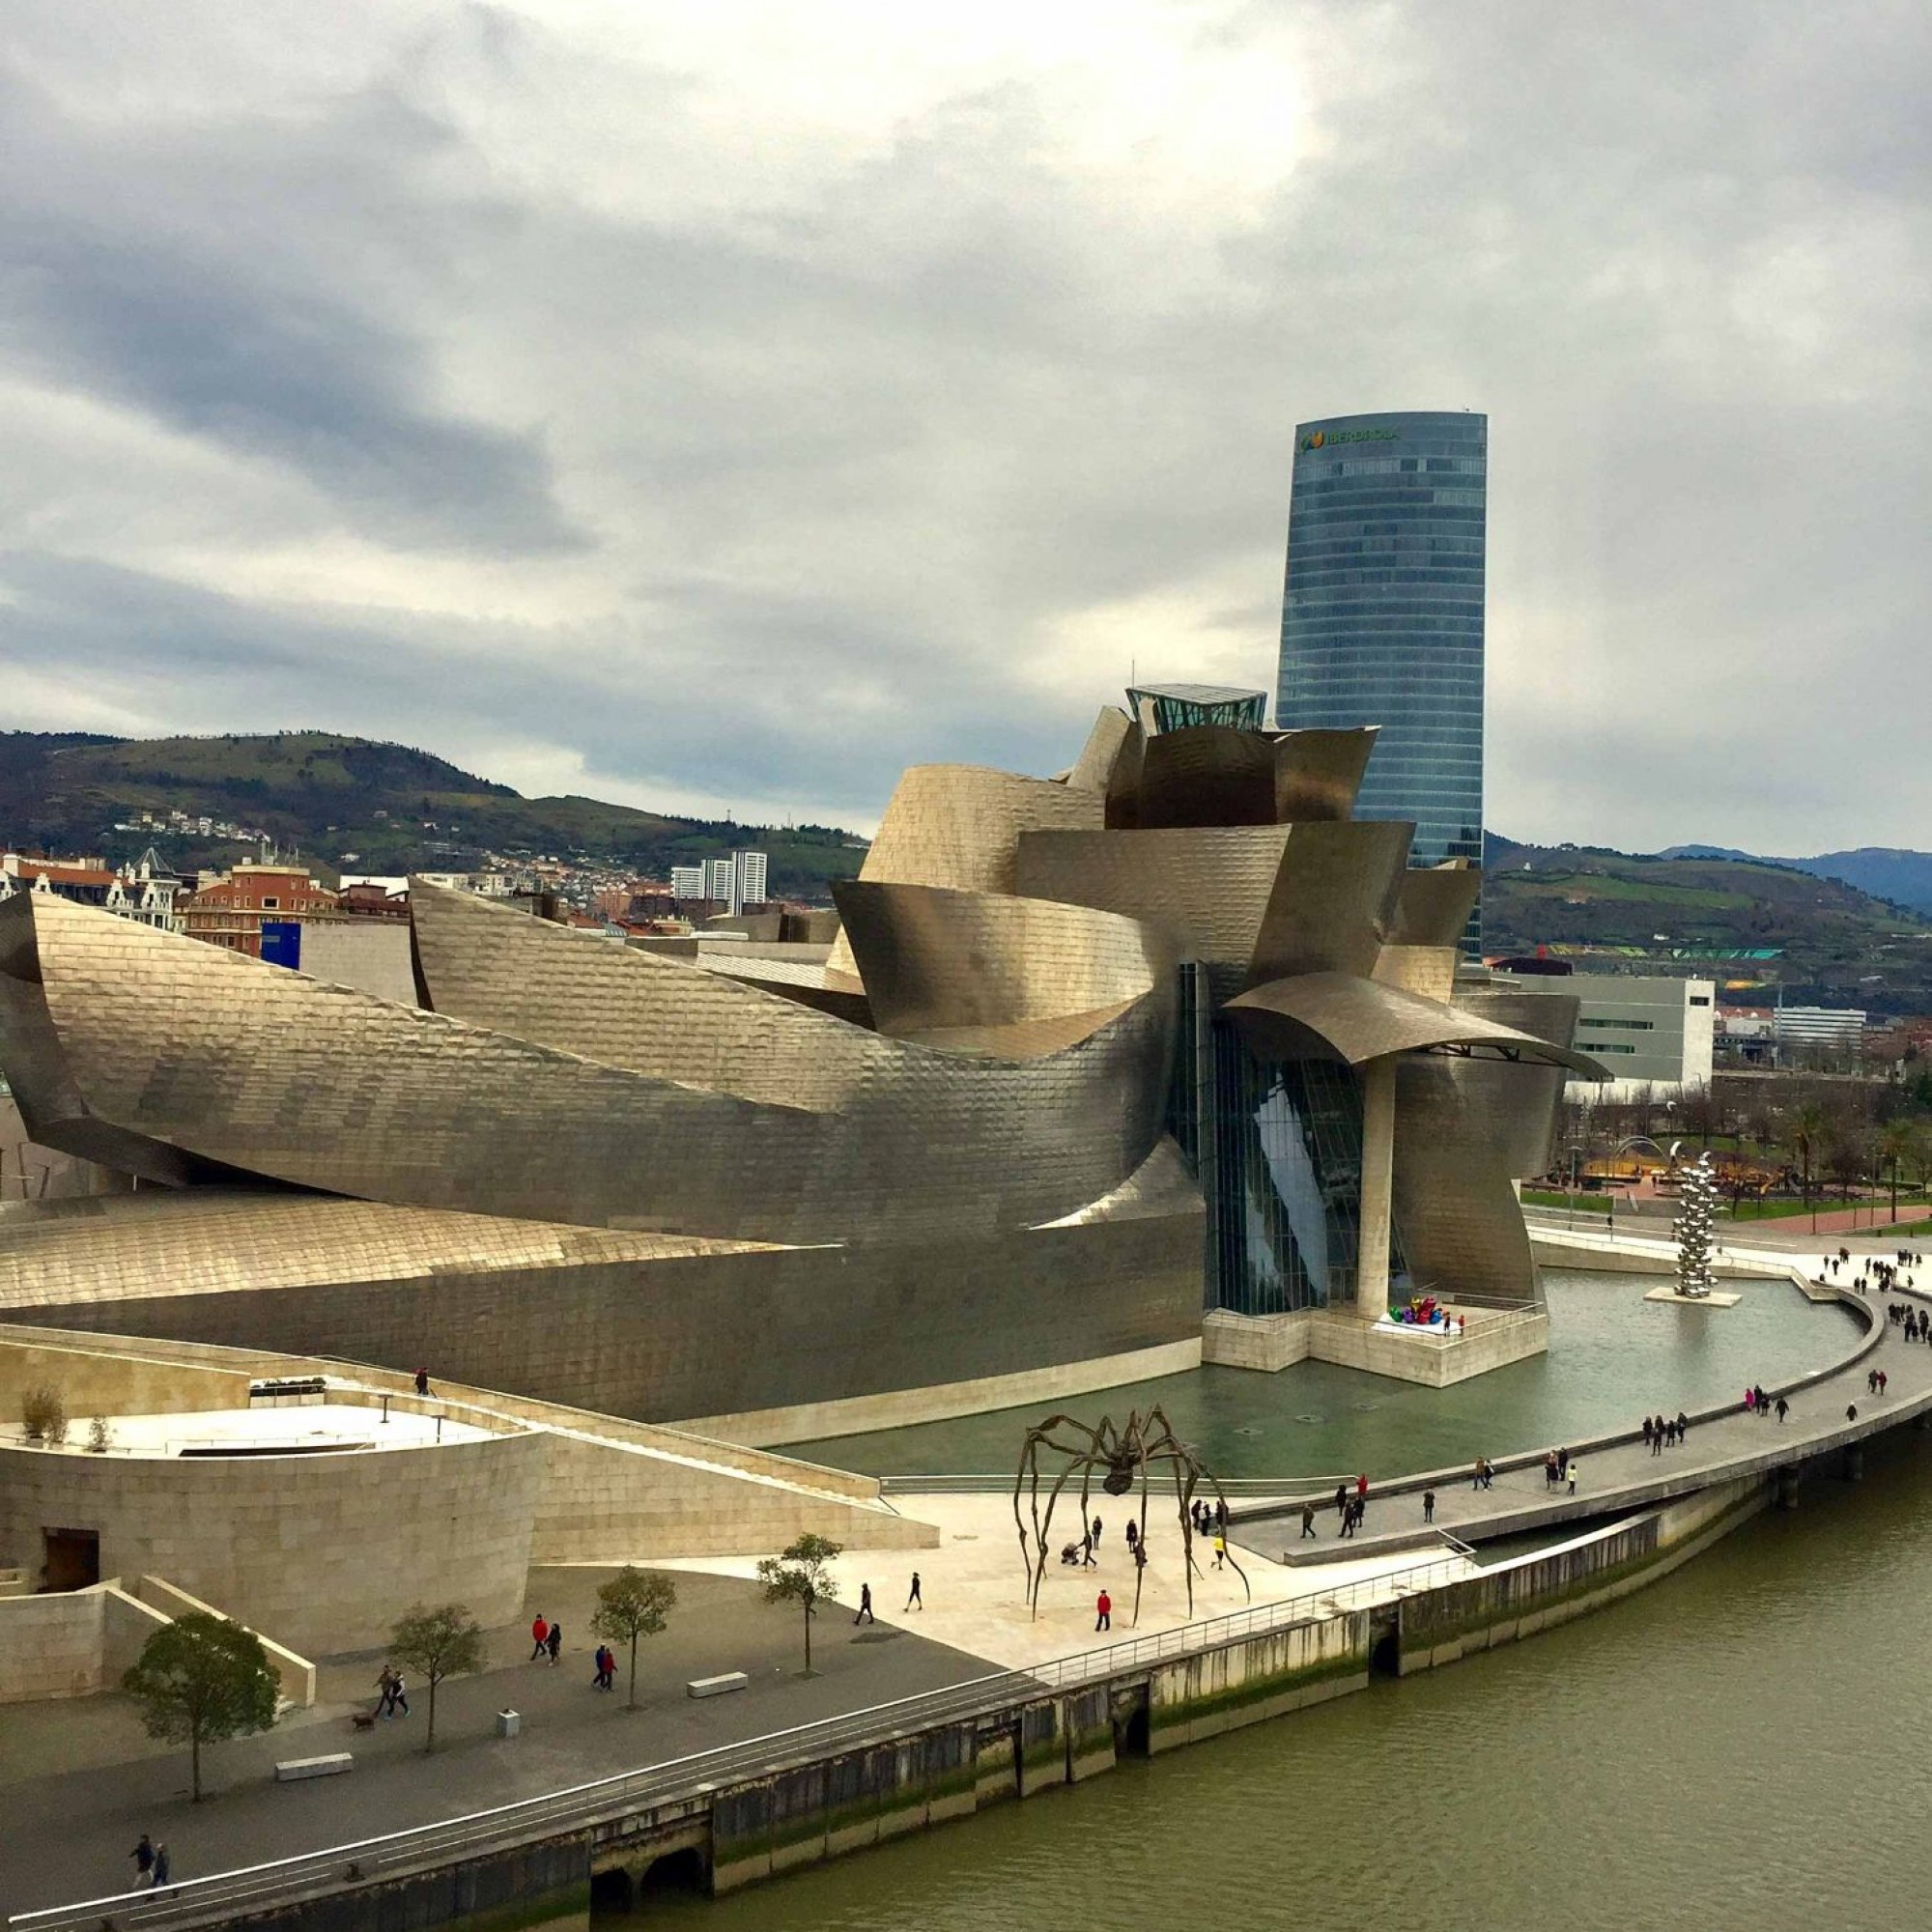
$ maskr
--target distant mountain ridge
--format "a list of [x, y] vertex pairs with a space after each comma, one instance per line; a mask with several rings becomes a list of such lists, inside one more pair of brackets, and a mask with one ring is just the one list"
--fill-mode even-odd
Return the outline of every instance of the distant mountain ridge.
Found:
[[1872, 895], [1922, 913], [1932, 914], [1932, 854], [1905, 848], [1865, 847], [1831, 852], [1810, 857], [1761, 857], [1731, 848], [1694, 844], [1670, 847], [1655, 856], [1663, 859], [1726, 859], [1770, 865], [1849, 884]]
[[[91, 853], [119, 862], [154, 842], [167, 863], [185, 867], [231, 864], [253, 854], [246, 841], [199, 832], [198, 819], [257, 832], [324, 865], [377, 874], [474, 868], [488, 853], [579, 861], [663, 878], [671, 867], [751, 846], [767, 851], [770, 890], [779, 896], [823, 897], [828, 879], [853, 875], [864, 856], [865, 841], [837, 827], [774, 828], [677, 817], [575, 796], [529, 799], [415, 748], [337, 733], [292, 732], [125, 740], [93, 733], [0, 732], [0, 841], [59, 854]], [[192, 829], [146, 826], [141, 818], [174, 811], [198, 821]]]

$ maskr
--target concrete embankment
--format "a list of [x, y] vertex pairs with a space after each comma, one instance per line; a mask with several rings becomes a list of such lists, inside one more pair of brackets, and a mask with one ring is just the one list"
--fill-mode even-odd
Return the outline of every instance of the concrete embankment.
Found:
[[534, 1806], [526, 1820], [498, 1813], [494, 1840], [440, 1827], [416, 1852], [405, 1840], [315, 1863], [281, 1894], [191, 1900], [142, 1923], [325, 1932], [393, 1923], [478, 1932], [583, 1925], [591, 1909], [629, 1910], [646, 1890], [668, 1884], [720, 1894], [910, 1833], [1083, 1781], [1129, 1757], [1156, 1755], [1366, 1688], [1373, 1675], [1406, 1675], [1552, 1627], [1663, 1577], [1766, 1504], [1772, 1485], [1750, 1478], [1586, 1531], [1563, 1545], [1462, 1576], [1358, 1608], [1315, 1604], [1311, 1616], [1172, 1654], [1156, 1639], [1104, 1674], [1055, 1689], [1039, 1676], [1010, 1673], [958, 1689], [943, 1710], [918, 1699], [726, 1753], [665, 1768], [665, 1776], [562, 1818]]

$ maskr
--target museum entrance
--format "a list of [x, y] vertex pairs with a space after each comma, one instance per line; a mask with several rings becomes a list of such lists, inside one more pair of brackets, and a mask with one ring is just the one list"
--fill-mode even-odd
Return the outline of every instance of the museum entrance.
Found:
[[44, 1562], [43, 1589], [51, 1593], [88, 1588], [100, 1582], [99, 1531], [70, 1528], [47, 1528], [43, 1530]]

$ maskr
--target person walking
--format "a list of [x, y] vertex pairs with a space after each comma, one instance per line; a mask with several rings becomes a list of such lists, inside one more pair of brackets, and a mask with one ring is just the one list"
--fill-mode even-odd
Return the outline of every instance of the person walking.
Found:
[[136, 1886], [144, 1885], [149, 1882], [155, 1861], [155, 1848], [149, 1833], [144, 1832], [129, 1855], [136, 1864]]
[[546, 1646], [552, 1667], [558, 1662], [562, 1643], [562, 1634], [560, 1622], [553, 1622], [547, 1634]]
[[1301, 1515], [1301, 1536], [1303, 1540], [1314, 1538], [1319, 1539], [1315, 1526], [1316, 1511], [1313, 1503], [1303, 1503]]
[[916, 1571], [912, 1573], [908, 1599], [903, 1614], [916, 1606], [923, 1611], [923, 1603], [920, 1574]]
[[1211, 1568], [1218, 1570], [1224, 1567], [1226, 1555], [1226, 1540], [1225, 1531], [1217, 1527], [1213, 1535], [1214, 1559]]
[[1436, 1499], [1435, 1490], [1425, 1490], [1423, 1496], [1423, 1512], [1425, 1524], [1433, 1523]]
[[414, 1373], [414, 1391], [419, 1398], [427, 1398], [430, 1393], [429, 1376], [426, 1367], [418, 1367]]
[[1785, 1420], [1789, 1411], [1789, 1404], [1781, 1394], [1777, 1399], [1775, 1406], [1777, 1420], [1782, 1424]]
[[1661, 1415], [1651, 1436], [1651, 1452], [1653, 1456], [1661, 1456], [1663, 1445], [1663, 1434], [1662, 1419]]
[[1495, 1473], [1493, 1463], [1485, 1457], [1481, 1462], [1482, 1486], [1485, 1491], [1492, 1490]]
[[171, 1865], [169, 1850], [165, 1842], [159, 1842], [155, 1845], [152, 1883], [154, 1889], [158, 1889], [169, 1884]]
[[1567, 1473], [1569, 1493], [1574, 1496], [1577, 1492], [1579, 1468], [1579, 1462], [1574, 1459], [1568, 1464]]
[[379, 1703], [373, 1717], [388, 1720], [393, 1715], [395, 1673], [391, 1664], [385, 1661], [375, 1683], [379, 1692]]
[[1653, 1435], [1653, 1421], [1648, 1412], [1642, 1422], [1642, 1438], [1644, 1445], [1647, 1449], [1651, 1447]]
[[1338, 1484], [1334, 1498], [1334, 1505], [1339, 1519], [1345, 1517], [1348, 1512], [1348, 1487], [1345, 1481]]
[[408, 1702], [405, 1678], [400, 1670], [392, 1670], [391, 1700], [391, 1716], [399, 1712], [406, 1719], [410, 1714], [410, 1707]]
[[536, 1662], [546, 1654], [547, 1642], [550, 1626], [545, 1616], [540, 1613], [533, 1620], [531, 1627], [533, 1646], [529, 1661]]
[[1102, 1588], [1096, 1597], [1096, 1622], [1094, 1628], [1096, 1632], [1111, 1630], [1111, 1598], [1106, 1589]]
[[868, 1582], [862, 1582], [860, 1603], [853, 1621], [855, 1626], [867, 1622], [875, 1623], [876, 1619], [874, 1614], [871, 1592]]
[[1877, 1377], [1877, 1393], [1882, 1398], [1886, 1395], [1889, 1379], [1887, 1372], [1880, 1370]]
[[1690, 1423], [1689, 1414], [1681, 1409], [1676, 1418], [1678, 1440], [1680, 1444], [1685, 1440]]
[[1847, 1406], [1846, 1416], [1847, 1421], [1855, 1423], [1858, 1418], [1858, 1411], [1855, 1404]]
[[1559, 1483], [1567, 1474], [1570, 1459], [1570, 1452], [1567, 1446], [1559, 1448], [1557, 1455], [1557, 1470]]
[[1101, 1544], [1103, 1526], [1101, 1519], [1097, 1516], [1093, 1520], [1092, 1528], [1092, 1542], [1095, 1552]]

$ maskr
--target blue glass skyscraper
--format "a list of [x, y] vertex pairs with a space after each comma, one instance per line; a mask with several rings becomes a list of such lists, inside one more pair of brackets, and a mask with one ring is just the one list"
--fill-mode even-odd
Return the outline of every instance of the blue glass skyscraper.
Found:
[[[1479, 412], [1380, 412], [1322, 419], [1297, 426], [1293, 475], [1276, 722], [1280, 728], [1382, 726], [1355, 808], [1358, 818], [1414, 820], [1411, 866], [1425, 867], [1462, 856], [1480, 864], [1482, 849], [1487, 416]], [[1465, 937], [1469, 952], [1480, 948], [1480, 907]]]

